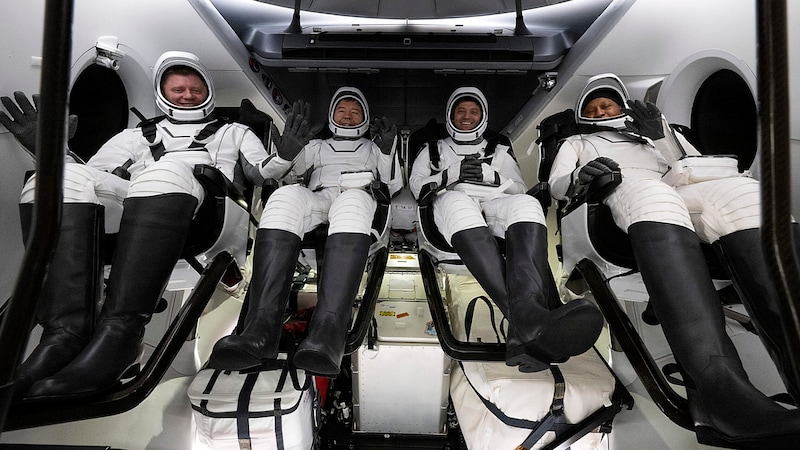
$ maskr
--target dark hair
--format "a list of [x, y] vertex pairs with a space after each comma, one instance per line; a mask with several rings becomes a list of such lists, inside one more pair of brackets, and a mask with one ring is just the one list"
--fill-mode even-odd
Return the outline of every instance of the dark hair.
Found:
[[456, 109], [461, 103], [469, 101], [477, 104], [481, 112], [481, 118], [483, 115], [483, 108], [481, 102], [475, 97], [471, 95], [465, 95], [458, 98], [453, 104], [452, 110], [449, 112], [451, 120], [454, 116], [454, 113]]
[[453, 108], [454, 108], [464, 102], [469, 101], [475, 103], [479, 105], [480, 108], [481, 104], [481, 103], [478, 99], [471, 95], [465, 95], [463, 96], [458, 98], [454, 104]]
[[170, 75], [179, 75], [186, 76], [195, 75], [200, 78], [207, 90], [208, 90], [208, 86], [207, 82], [200, 72], [193, 68], [188, 66], [181, 65], [177, 65], [168, 68], [165, 70], [161, 78], [160, 87], [163, 92], [165, 82]]

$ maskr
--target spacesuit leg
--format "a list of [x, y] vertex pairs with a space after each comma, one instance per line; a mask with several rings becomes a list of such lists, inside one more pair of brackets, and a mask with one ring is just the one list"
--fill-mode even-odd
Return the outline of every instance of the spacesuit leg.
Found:
[[[87, 166], [76, 164], [66, 164], [64, 174], [64, 202], [58, 242], [37, 303], [35, 319], [43, 329], [42, 337], [38, 345], [19, 368], [15, 382], [15, 396], [19, 398], [25, 395], [32, 384], [36, 381], [54, 374], [68, 364], [85, 346], [89, 340], [94, 323], [96, 308], [101, 298], [103, 283], [103, 258], [102, 249], [106, 208], [98, 197], [98, 192], [118, 191], [123, 198], [127, 188], [127, 180], [110, 187], [103, 181], [103, 173]], [[21, 193], [20, 216], [24, 241], [27, 245], [32, 218], [35, 186], [37, 178], [35, 174], [27, 181]], [[109, 208], [121, 210], [121, 198], [115, 206], [110, 203], [115, 200], [106, 197]]]
[[672, 224], [644, 221], [632, 224], [628, 229], [635, 256], [651, 301], [669, 344], [685, 375], [690, 412], [694, 421], [698, 442], [717, 446], [739, 448], [792, 448], [800, 437], [800, 410], [788, 410], [774, 402], [759, 391], [750, 383], [734, 346], [725, 331], [724, 318], [697, 235], [689, 228]]
[[[44, 329], [38, 345], [19, 368], [15, 382], [15, 396], [20, 397], [25, 395], [32, 384], [36, 381], [52, 375], [68, 364], [85, 346], [89, 340], [92, 330], [95, 308], [102, 291], [102, 257], [101, 246], [103, 234], [103, 206], [90, 203], [65, 203], [62, 208], [62, 218], [58, 241], [36, 308], [36, 321]], [[32, 218], [33, 204], [20, 204], [20, 214], [22, 225], [23, 237], [27, 243]]]
[[317, 303], [309, 327], [309, 336], [301, 342], [294, 359], [295, 365], [313, 374], [334, 377], [339, 373], [354, 303], [365, 267], [371, 242], [370, 227], [376, 208], [376, 201], [365, 191], [351, 189], [340, 194], [334, 201], [329, 213], [330, 223], [318, 289]]
[[[260, 365], [265, 361], [277, 358], [285, 310], [288, 302], [291, 283], [301, 249], [301, 238], [306, 227], [315, 226], [319, 218], [313, 218], [311, 211], [327, 204], [324, 198], [299, 185], [289, 185], [278, 189], [270, 196], [264, 209], [255, 242], [252, 277], [248, 292], [248, 307], [241, 332], [237, 335], [224, 336], [215, 344], [209, 360], [211, 367], [226, 370], [241, 370]], [[305, 205], [304, 209], [296, 205]]]
[[[461, 192], [447, 191], [439, 195], [434, 201], [434, 221], [442, 234], [450, 243], [473, 276], [507, 318], [511, 316], [509, 308], [506, 280], [506, 263], [493, 232], [486, 223], [481, 209], [473, 199]], [[518, 366], [521, 372], [534, 372], [546, 369], [549, 363], [531, 355], [506, 352], [506, 363], [511, 366]], [[518, 347], [515, 333], [509, 332], [506, 349]]]
[[483, 202], [482, 206], [488, 225], [497, 233], [504, 233], [506, 240], [506, 283], [508, 298], [506, 316], [509, 322], [506, 362], [511, 365], [520, 364], [520, 370], [525, 371], [531, 369], [524, 363], [532, 358], [546, 362], [558, 362], [586, 351], [594, 344], [602, 328], [603, 318], [598, 309], [586, 299], [578, 299], [566, 304], [561, 304], [548, 260], [547, 235], [544, 213], [538, 201], [527, 195], [513, 195]]
[[[788, 392], [796, 401], [800, 401], [800, 384], [794, 374], [794, 369], [789, 355], [790, 349], [783, 333], [781, 318], [780, 301], [775, 285], [767, 267], [761, 244], [761, 236], [760, 229], [743, 230], [721, 237], [714, 245], [715, 250], [725, 264], [738, 291], [761, 340], [777, 367]], [[795, 223], [791, 225], [795, 242], [800, 241], [800, 225]]]
[[[775, 284], [769, 272], [761, 243], [760, 222], [760, 191], [758, 181], [749, 178], [742, 177], [695, 184], [679, 191], [688, 202], [690, 213], [697, 209], [693, 217], [698, 234], [712, 242], [715, 250], [726, 267], [761, 340], [775, 363], [789, 393], [796, 401], [800, 401], [800, 383], [795, 376], [781, 322], [780, 301]], [[800, 243], [800, 225], [795, 223], [791, 225], [795, 243]]]
[[[94, 334], [85, 349], [69, 364], [55, 375], [36, 382], [29, 391], [30, 398], [44, 398], [56, 396], [79, 396], [92, 394], [112, 387], [137, 359], [145, 325], [149, 322], [159, 298], [180, 255], [202, 192], [202, 187], [192, 174], [193, 165], [176, 160], [162, 160], [132, 178], [128, 197], [125, 201], [116, 250], [106, 292], [106, 298]], [[167, 178], [173, 191], [151, 196], [154, 185], [164, 185]]]
[[543, 224], [528, 222], [517, 222], [508, 227], [506, 234], [506, 267], [509, 302], [509, 335], [506, 360], [512, 363], [527, 354], [545, 362], [560, 362], [586, 351], [594, 345], [602, 330], [604, 319], [598, 308], [586, 299], [576, 299], [565, 304], [560, 303], [558, 292], [547, 257], [547, 229]]
[[223, 370], [242, 370], [257, 366], [268, 360], [277, 360], [284, 315], [289, 297], [289, 292], [296, 265], [301, 249], [301, 240], [296, 234], [282, 230], [266, 229], [257, 229], [254, 249], [254, 259], [252, 279], [248, 291], [248, 307], [241, 333], [223, 337], [215, 344], [209, 360], [210, 367]]
[[623, 178], [622, 182], [603, 201], [611, 209], [614, 220], [617, 226], [626, 232], [631, 224], [642, 221], [650, 221], [673, 224], [693, 229], [692, 221], [684, 201], [673, 188], [659, 180], [647, 178], [635, 179]]

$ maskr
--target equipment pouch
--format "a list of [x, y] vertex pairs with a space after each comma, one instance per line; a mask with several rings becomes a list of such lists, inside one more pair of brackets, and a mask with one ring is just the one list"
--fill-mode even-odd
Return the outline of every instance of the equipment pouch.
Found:
[[662, 181], [674, 187], [706, 181], [734, 177], [742, 176], [738, 168], [738, 161], [735, 155], [700, 155], [698, 156], [685, 156], [675, 162], [667, 173], [663, 175]]

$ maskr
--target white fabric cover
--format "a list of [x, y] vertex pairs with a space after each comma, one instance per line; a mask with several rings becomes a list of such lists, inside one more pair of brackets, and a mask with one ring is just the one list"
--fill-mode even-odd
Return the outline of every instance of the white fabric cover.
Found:
[[[468, 382], [466, 376], [483, 397], [491, 401], [509, 417], [531, 420], [539, 420], [545, 417], [550, 407], [554, 390], [553, 376], [549, 370], [533, 373], [523, 373], [500, 362], [464, 362], [464, 371], [456, 364], [451, 373], [450, 394], [467, 447], [472, 450], [513, 449], [523, 443], [530, 433], [530, 429], [512, 427], [505, 424], [486, 408]], [[591, 350], [558, 366], [566, 379], [565, 414], [568, 423], [576, 423], [602, 407], [609, 405], [614, 385], [613, 377], [595, 352]], [[569, 447], [574, 450], [606, 448], [607, 442], [600, 433], [590, 432]], [[533, 448], [539, 448], [552, 441], [555, 435], [549, 431]]]
[[673, 163], [668, 172], [662, 177], [662, 181], [671, 186], [680, 186], [693, 183], [740, 176], [737, 159], [733, 157], [709, 155], [707, 156], [693, 156], [685, 157]]
[[[455, 362], [451, 375], [450, 393], [462, 433], [469, 449], [474, 450], [514, 449], [524, 441], [530, 433], [529, 429], [514, 428], [506, 425], [489, 411], [478, 397], [469, 382], [487, 399], [495, 404], [509, 417], [536, 421], [542, 419], [549, 411], [554, 391], [553, 376], [549, 370], [533, 373], [522, 373], [515, 367], [509, 367], [503, 362], [463, 362], [464, 371]], [[577, 423], [602, 407], [610, 405], [615, 383], [613, 375], [597, 353], [592, 349], [585, 353], [571, 358], [566, 362], [558, 365], [566, 381], [565, 404], [565, 416], [568, 423]], [[448, 297], [448, 310], [454, 335], [459, 339], [465, 340], [464, 317], [469, 302], [477, 296], [486, 294], [471, 276], [447, 274]], [[469, 341], [497, 342], [491, 326], [489, 310], [485, 303], [479, 300], [475, 308]], [[606, 449], [608, 441], [601, 433], [590, 432], [573, 444], [570, 449]], [[548, 432], [534, 448], [540, 448], [552, 440], [555, 434]], [[499, 331], [502, 313], [495, 307], [495, 320]]]
[[[294, 389], [291, 377], [287, 374], [284, 383], [280, 386], [281, 369], [258, 372], [258, 377], [250, 395], [249, 411], [252, 416], [261, 415], [265, 417], [250, 417], [249, 422], [249, 440], [239, 440], [236, 415], [241, 390], [248, 374], [220, 371], [213, 369], [203, 369], [196, 375], [187, 392], [192, 408], [197, 445], [212, 449], [266, 449], [307, 450], [312, 448], [316, 431], [314, 380], [300, 369], [296, 369], [300, 385], [306, 389], [300, 390]], [[280, 399], [280, 426], [283, 442], [282, 447], [278, 446], [275, 417], [276, 399]], [[215, 373], [219, 373], [210, 391], [208, 387]], [[230, 417], [213, 417], [221, 412]]]

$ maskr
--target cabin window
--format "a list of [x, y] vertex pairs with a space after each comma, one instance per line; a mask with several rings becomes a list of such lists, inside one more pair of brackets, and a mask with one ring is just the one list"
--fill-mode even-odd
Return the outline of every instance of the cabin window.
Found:
[[757, 126], [758, 120], [756, 103], [746, 82], [733, 71], [725, 69], [711, 74], [699, 88], [693, 105], [691, 118], [692, 141], [703, 154], [734, 154], [738, 156], [740, 169], [749, 168], [755, 158], [757, 149]]
[[69, 142], [71, 150], [85, 160], [89, 159], [109, 138], [126, 128], [128, 117], [128, 101], [124, 84], [115, 70], [95, 65], [90, 65], [77, 78], [70, 92], [69, 105], [70, 114], [78, 115], [78, 125], [74, 136]]

